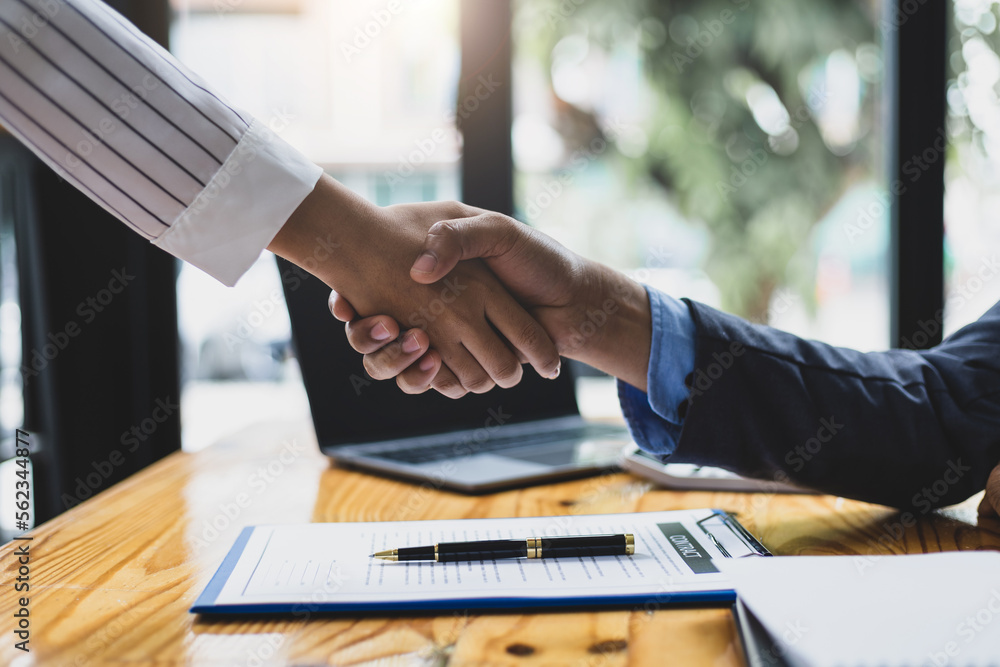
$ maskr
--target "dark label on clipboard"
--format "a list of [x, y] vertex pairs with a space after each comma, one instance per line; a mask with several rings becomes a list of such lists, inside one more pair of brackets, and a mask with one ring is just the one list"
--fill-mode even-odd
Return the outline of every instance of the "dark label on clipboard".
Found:
[[718, 569], [714, 565], [709, 554], [680, 523], [665, 523], [657, 525], [668, 541], [682, 559], [696, 574], [709, 573], [717, 573]]

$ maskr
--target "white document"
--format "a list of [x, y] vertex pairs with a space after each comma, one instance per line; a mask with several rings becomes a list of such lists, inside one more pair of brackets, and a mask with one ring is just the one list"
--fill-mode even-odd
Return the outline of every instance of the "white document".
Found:
[[[675, 602], [687, 599], [733, 600], [732, 588], [712, 560], [755, 553], [756, 542], [722, 511], [704, 510], [606, 515], [404, 522], [334, 523], [254, 527], [246, 529], [192, 612], [290, 610], [292, 605], [312, 603], [334, 610], [352, 608], [443, 608], [471, 602], [480, 607], [504, 607], [504, 602], [540, 600], [571, 602], [631, 599]], [[380, 561], [369, 556], [377, 551], [455, 541], [620, 533], [635, 534], [635, 555], [608, 557], [494, 560], [450, 563]]]
[[1000, 553], [983, 551], [891, 556], [832, 556], [784, 557], [719, 561], [720, 570], [730, 577], [740, 601], [771, 635], [764, 650], [793, 666], [945, 666], [1000, 665]]

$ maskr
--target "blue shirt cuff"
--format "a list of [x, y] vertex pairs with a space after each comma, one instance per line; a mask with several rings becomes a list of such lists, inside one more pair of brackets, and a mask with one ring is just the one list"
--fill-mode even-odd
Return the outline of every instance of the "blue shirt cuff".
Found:
[[623, 382], [617, 382], [620, 403], [634, 441], [645, 451], [665, 457], [673, 453], [679, 442], [684, 420], [679, 407], [687, 400], [689, 392], [684, 379], [694, 371], [695, 357], [695, 326], [687, 305], [678, 300], [647, 286], [651, 312], [652, 328], [650, 358], [647, 376], [647, 393]]

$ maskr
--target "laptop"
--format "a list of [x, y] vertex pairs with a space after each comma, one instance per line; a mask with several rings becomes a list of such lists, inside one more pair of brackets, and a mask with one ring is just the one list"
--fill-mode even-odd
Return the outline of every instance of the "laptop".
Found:
[[328, 287], [279, 258], [279, 263], [295, 346], [321, 452], [345, 466], [431, 484], [435, 488], [481, 493], [616, 470], [623, 450], [632, 441], [625, 427], [584, 422], [578, 411], [573, 375], [565, 370], [557, 380], [541, 379], [530, 366], [525, 368], [522, 381], [515, 387], [450, 399], [432, 391], [419, 395], [404, 394], [393, 381], [374, 381], [365, 373], [361, 356], [348, 346], [342, 324], [331, 316], [327, 307]]

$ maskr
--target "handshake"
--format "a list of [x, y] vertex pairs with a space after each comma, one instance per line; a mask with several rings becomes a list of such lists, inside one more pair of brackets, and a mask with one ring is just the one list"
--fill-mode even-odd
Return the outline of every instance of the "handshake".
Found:
[[651, 325], [649, 300], [643, 287], [622, 274], [573, 253], [545, 235], [506, 216], [457, 203], [430, 203], [389, 207], [408, 214], [400, 217], [441, 218], [429, 227], [408, 273], [415, 285], [430, 286], [431, 302], [414, 307], [401, 321], [384, 313], [362, 317], [347, 296], [333, 290], [329, 300], [333, 315], [346, 323], [349, 343], [364, 356], [365, 369], [377, 380], [394, 378], [404, 393], [420, 393], [432, 389], [452, 398], [517, 384], [522, 375], [522, 363], [529, 363], [543, 378], [559, 377], [561, 356], [585, 362], [645, 391], [649, 358]]

